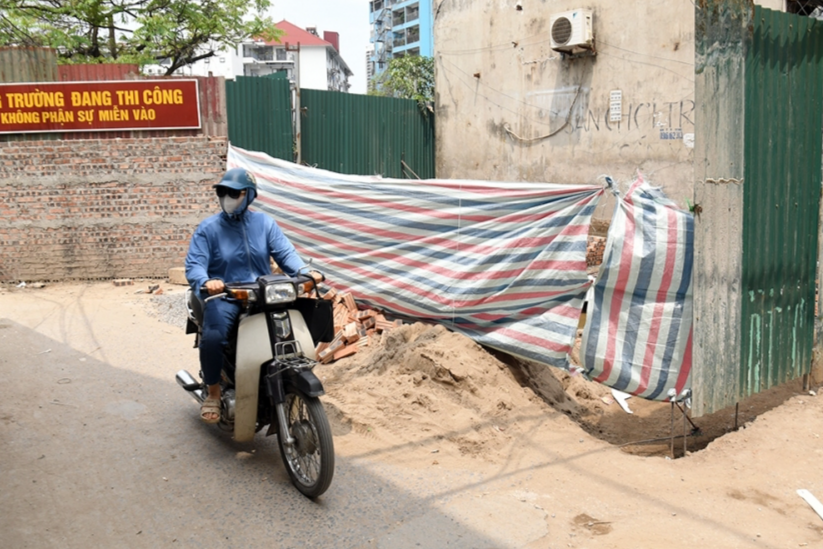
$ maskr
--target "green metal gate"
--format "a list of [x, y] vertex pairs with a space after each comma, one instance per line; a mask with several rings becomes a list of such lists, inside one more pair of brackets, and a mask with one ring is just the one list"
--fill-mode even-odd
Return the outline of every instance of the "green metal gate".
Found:
[[745, 153], [742, 284], [742, 352], [740, 395], [748, 396], [810, 372], [813, 340], [819, 206], [821, 187], [821, 164], [823, 108], [823, 24], [809, 18], [774, 11], [755, 6], [753, 34], [745, 62]]
[[340, 173], [366, 175], [378, 175], [395, 178], [434, 178], [434, 114], [428, 111], [422, 112], [416, 101], [410, 100], [313, 90], [301, 90], [301, 109], [302, 155], [304, 163]]
[[294, 161], [294, 143], [292, 127], [292, 116], [290, 83], [286, 78], [266, 77], [238, 77], [233, 81], [226, 81], [226, 97], [229, 141], [234, 145], [248, 150], [264, 152], [273, 157], [290, 161]]

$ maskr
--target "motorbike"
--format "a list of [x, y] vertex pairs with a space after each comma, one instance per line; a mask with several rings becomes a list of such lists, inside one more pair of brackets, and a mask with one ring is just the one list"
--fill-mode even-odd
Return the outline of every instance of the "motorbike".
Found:
[[[309, 498], [316, 498], [328, 489], [333, 478], [335, 457], [331, 429], [321, 401], [325, 389], [313, 370], [317, 363], [314, 349], [319, 341], [331, 341], [334, 331], [331, 303], [321, 298], [315, 281], [309, 276], [266, 275], [251, 283], [227, 284], [223, 293], [207, 297], [204, 301], [189, 288], [187, 295], [188, 320], [186, 333], [196, 333], [195, 349], [201, 340], [205, 301], [213, 299], [232, 299], [242, 307], [238, 323], [230, 332], [229, 342], [224, 351], [220, 385], [222, 390], [219, 428], [232, 432], [236, 441], [249, 441], [267, 425], [266, 436], [277, 435], [279, 450], [289, 476], [296, 489]], [[209, 394], [203, 381], [196, 381], [187, 370], [176, 373], [177, 383], [201, 404]]]

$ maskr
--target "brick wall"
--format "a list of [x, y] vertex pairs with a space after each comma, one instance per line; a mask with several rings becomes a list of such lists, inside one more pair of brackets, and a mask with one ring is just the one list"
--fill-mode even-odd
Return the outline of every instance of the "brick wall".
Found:
[[605, 250], [606, 238], [604, 237], [590, 235], [588, 238], [587, 249], [587, 267], [591, 268], [596, 267], [601, 265], [603, 261], [603, 257]]
[[0, 282], [166, 276], [169, 268], [182, 265], [191, 234], [200, 221], [218, 209], [211, 187], [225, 170], [226, 139], [199, 136], [145, 139], [42, 141], [0, 143]]

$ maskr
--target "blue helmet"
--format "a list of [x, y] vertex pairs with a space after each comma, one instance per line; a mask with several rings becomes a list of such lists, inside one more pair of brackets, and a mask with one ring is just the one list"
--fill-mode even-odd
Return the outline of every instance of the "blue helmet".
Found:
[[213, 186], [216, 187], [220, 186], [238, 190], [253, 190], [256, 197], [257, 193], [257, 184], [255, 176], [250, 172], [243, 168], [232, 168], [224, 174], [220, 182]]

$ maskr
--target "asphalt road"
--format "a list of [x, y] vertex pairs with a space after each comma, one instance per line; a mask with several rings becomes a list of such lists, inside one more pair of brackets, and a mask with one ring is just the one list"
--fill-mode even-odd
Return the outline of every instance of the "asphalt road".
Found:
[[[463, 520], [441, 510], [448, 499], [448, 485], [472, 483], [458, 472], [442, 478], [428, 478], [420, 473], [337, 458], [335, 478], [327, 494], [312, 502], [292, 488], [273, 439], [260, 435], [251, 443], [238, 444], [226, 433], [198, 421], [196, 404], [172, 380], [115, 367], [12, 321], [0, 317], [0, 368], [4, 389], [0, 413], [0, 546], [10, 548], [170, 547], [389, 548], [445, 547], [468, 548], [501, 547], [501, 542], [481, 533], [472, 523], [471, 512]], [[507, 537], [516, 545], [517, 534]]]

